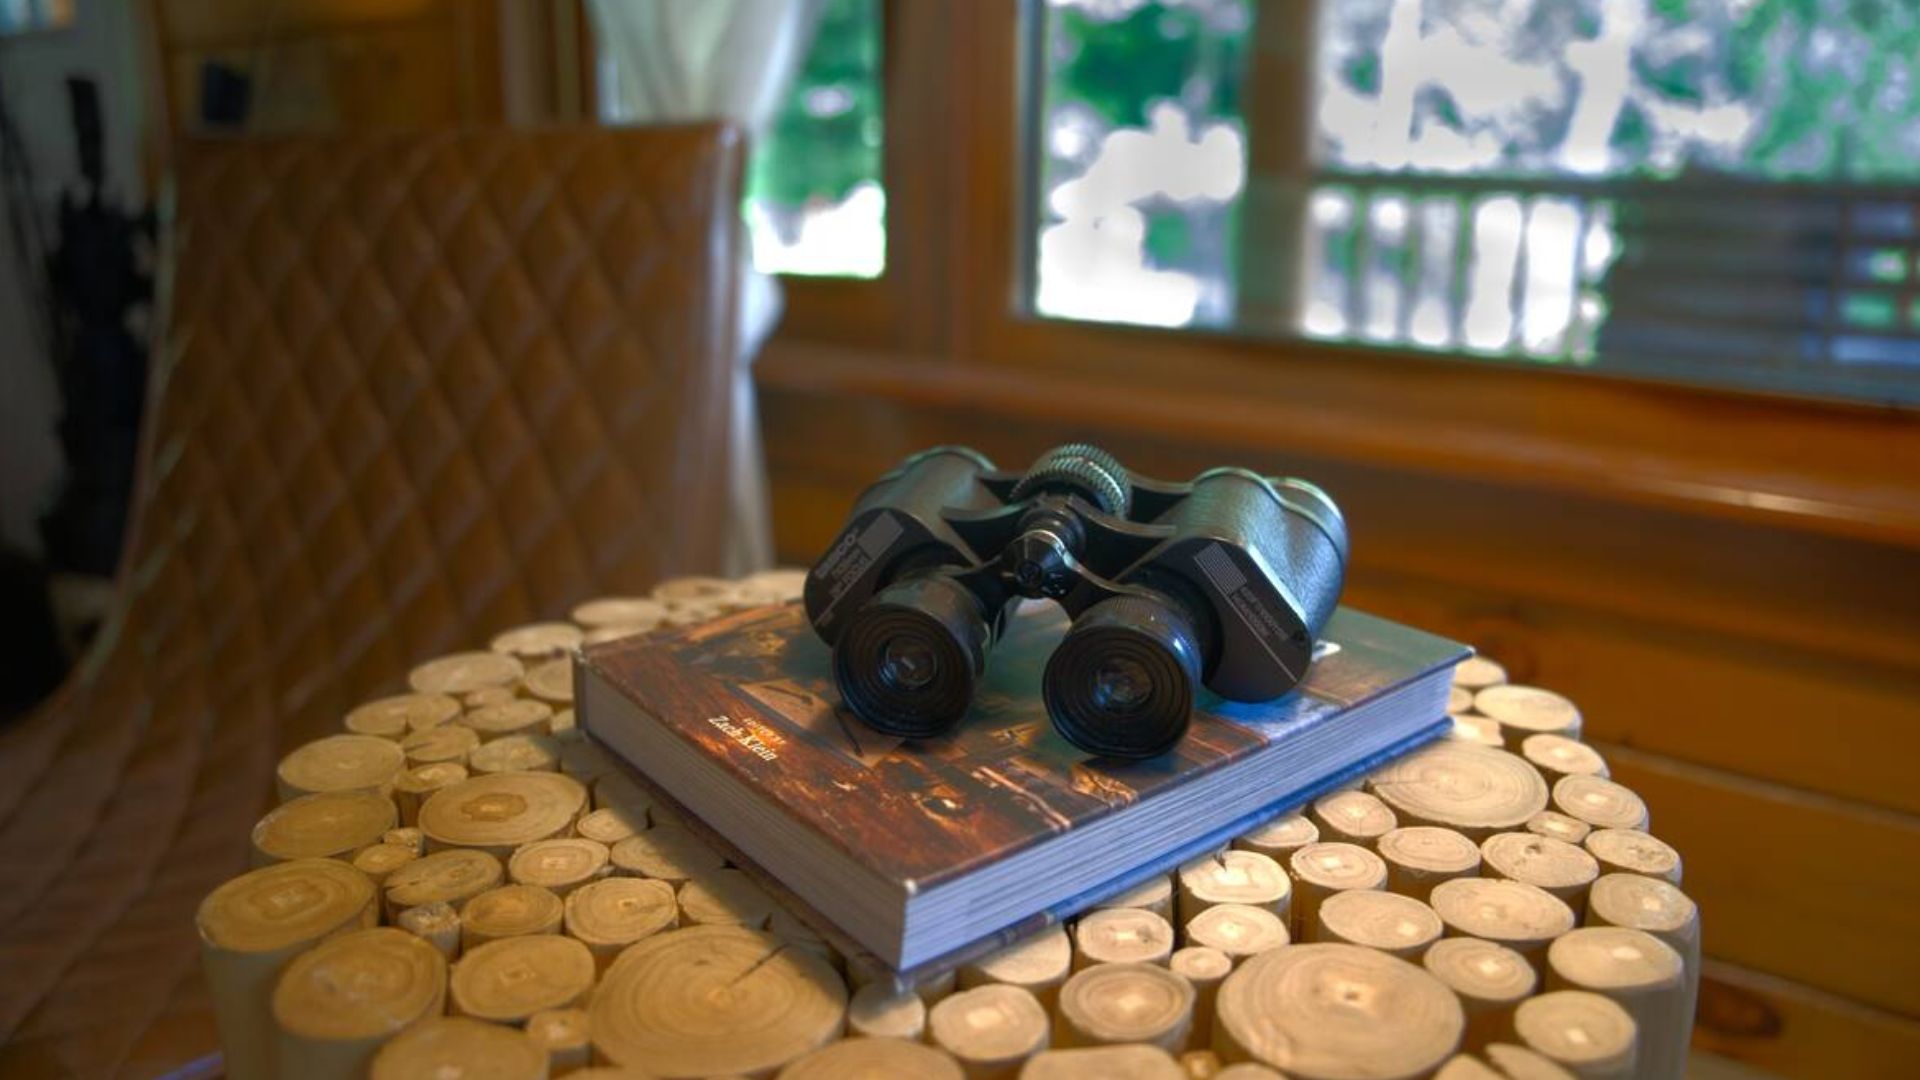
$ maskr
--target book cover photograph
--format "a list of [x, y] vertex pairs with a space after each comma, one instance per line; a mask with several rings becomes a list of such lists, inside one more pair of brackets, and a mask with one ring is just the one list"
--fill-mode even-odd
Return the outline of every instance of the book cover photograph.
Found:
[[[1189, 734], [1169, 753], [1140, 762], [1092, 757], [1056, 733], [1034, 688], [1067, 619], [1051, 604], [1028, 604], [1010, 618], [966, 721], [942, 737], [909, 741], [877, 732], [839, 708], [827, 648], [811, 633], [802, 607], [792, 604], [746, 611], [709, 624], [591, 648], [583, 661], [651, 718], [878, 875], [916, 891], [1185, 785], [1459, 659], [1463, 650], [1452, 642], [1348, 609], [1335, 613], [1299, 690], [1273, 702], [1242, 705], [1205, 694], [1197, 701]], [[619, 743], [617, 733], [590, 728], [597, 737]]]

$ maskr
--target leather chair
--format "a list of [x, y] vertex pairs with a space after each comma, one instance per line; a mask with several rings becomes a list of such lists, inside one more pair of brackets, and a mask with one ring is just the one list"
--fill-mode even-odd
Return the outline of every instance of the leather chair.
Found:
[[113, 618], [77, 674], [46, 707], [0, 733], [0, 1073], [19, 1075], [206, 1073], [219, 1068], [192, 918], [202, 896], [246, 866], [248, 828], [268, 804], [275, 761], [293, 745], [334, 730], [352, 704], [399, 689], [411, 664], [480, 642], [482, 632], [557, 614], [591, 594], [641, 590], [663, 575], [717, 570], [725, 527], [727, 425], [740, 239], [741, 140], [724, 127], [625, 130], [477, 131], [189, 143], [179, 158], [167, 348], [156, 357], [134, 521]]

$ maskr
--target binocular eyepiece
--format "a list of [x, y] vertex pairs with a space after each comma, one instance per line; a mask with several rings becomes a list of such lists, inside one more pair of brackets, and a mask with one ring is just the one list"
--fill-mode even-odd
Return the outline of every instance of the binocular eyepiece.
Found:
[[1150, 758], [1171, 749], [1185, 733], [1199, 686], [1235, 701], [1266, 701], [1290, 690], [1305, 675], [1316, 637], [1334, 610], [1343, 581], [1348, 536], [1338, 508], [1317, 486], [1291, 478], [1272, 479], [1237, 467], [1210, 470], [1184, 484], [1137, 477], [1099, 448], [1077, 443], [1048, 451], [1023, 473], [1002, 472], [975, 450], [943, 446], [913, 456], [862, 494], [839, 537], [806, 577], [805, 604], [814, 629], [833, 649], [833, 671], [844, 701], [867, 725], [908, 739], [942, 735], [965, 717], [1010, 601], [1041, 597], [1061, 603], [1073, 621], [1045, 667], [1042, 697], [1060, 734], [1091, 754], [1126, 759]]

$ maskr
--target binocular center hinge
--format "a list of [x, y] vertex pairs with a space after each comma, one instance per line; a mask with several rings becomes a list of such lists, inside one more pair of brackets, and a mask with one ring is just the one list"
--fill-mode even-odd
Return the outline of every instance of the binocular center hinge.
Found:
[[1018, 535], [1003, 547], [996, 563], [1005, 588], [1023, 597], [1060, 600], [1083, 580], [1084, 571], [1077, 558], [1085, 541], [1085, 533], [1078, 517], [1060, 500], [1045, 498], [1020, 517]]
[[1041, 528], [1026, 531], [1004, 550], [999, 561], [1006, 580], [1013, 591], [1024, 597], [1058, 599], [1064, 597], [1081, 579], [1080, 569], [1066, 540], [1053, 530]]

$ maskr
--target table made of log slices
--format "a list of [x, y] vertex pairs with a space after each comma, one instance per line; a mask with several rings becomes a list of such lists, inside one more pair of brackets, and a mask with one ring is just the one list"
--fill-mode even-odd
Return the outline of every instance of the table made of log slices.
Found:
[[802, 573], [783, 569], [739, 580], [676, 578], [647, 596], [592, 599], [559, 621], [507, 629], [478, 650], [426, 661], [409, 674], [409, 692], [362, 705], [343, 717], [343, 732], [292, 751], [277, 770], [281, 801], [253, 830], [255, 868], [206, 897], [197, 924], [231, 1077], [693, 1077], [1372, 1078], [1682, 1077], [1699, 973], [1699, 914], [1682, 890], [1681, 856], [1653, 835], [1648, 807], [1582, 742], [1579, 710], [1552, 691], [1510, 684], [1498, 663], [1474, 657], [1454, 671], [1451, 737], [1238, 838], [1231, 847], [1129, 891], [1090, 913], [921, 986], [899, 989], [871, 958], [844, 958], [661, 809], [574, 725], [568, 653], [576, 647], [799, 596]]

